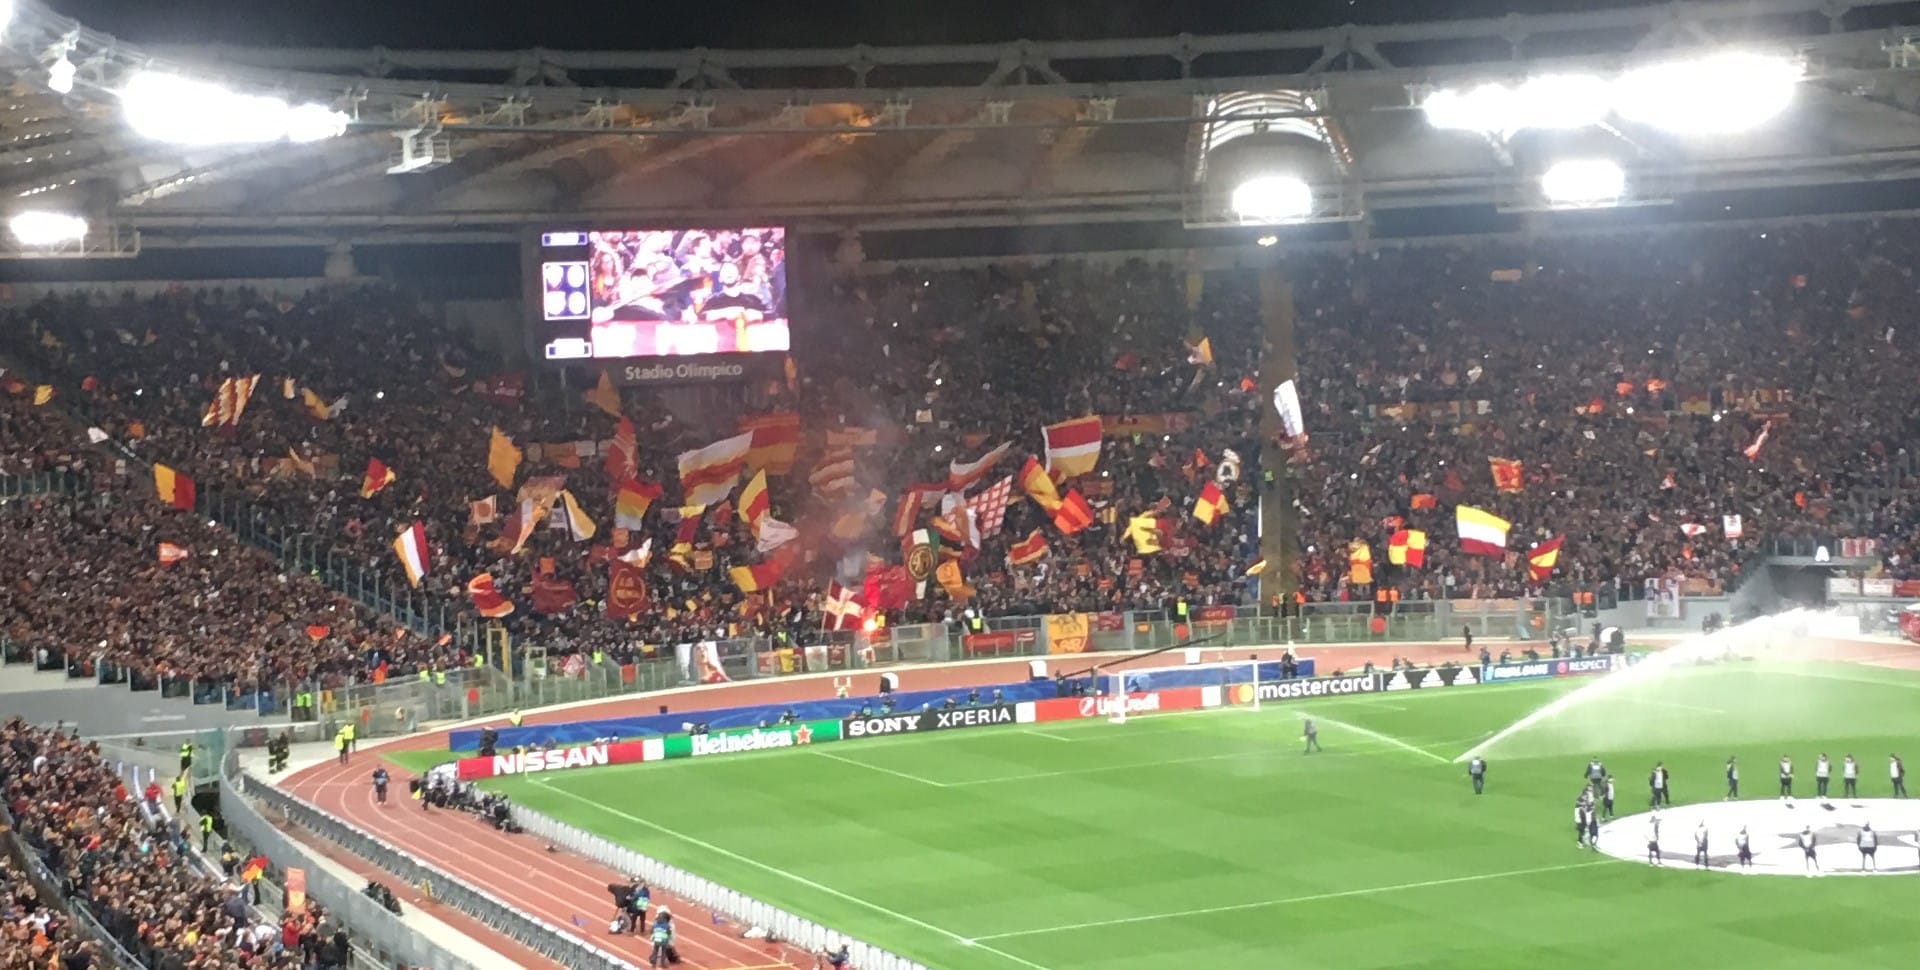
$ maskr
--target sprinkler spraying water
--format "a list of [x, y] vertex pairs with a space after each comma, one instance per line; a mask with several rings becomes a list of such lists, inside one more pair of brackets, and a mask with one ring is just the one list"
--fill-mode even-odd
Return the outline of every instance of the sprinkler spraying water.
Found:
[[1563, 695], [1533, 711], [1456, 757], [1454, 763], [1461, 763], [1477, 756], [1484, 756], [1507, 738], [1625, 692], [1641, 690], [1672, 677], [1676, 671], [1734, 656], [1754, 656], [1804, 631], [1812, 614], [1806, 610], [1795, 610], [1763, 617], [1690, 638], [1651, 655], [1635, 665], [1617, 671]]

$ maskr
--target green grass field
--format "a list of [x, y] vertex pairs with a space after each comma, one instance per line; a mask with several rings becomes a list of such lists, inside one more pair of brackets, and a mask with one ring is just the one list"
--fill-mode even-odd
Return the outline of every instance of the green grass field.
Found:
[[[995, 728], [832, 744], [801, 750], [551, 774], [492, 783], [526, 805], [938, 969], [1119, 970], [1126, 968], [1712, 966], [1807, 969], [1911, 966], [1920, 956], [1920, 878], [1837, 879], [1743, 878], [1645, 867], [1576, 849], [1567, 829], [1587, 756], [1600, 755], [1617, 778], [1624, 815], [1642, 810], [1652, 761], [1671, 766], [1676, 802], [1720, 800], [1724, 759], [1738, 755], [1752, 796], [1771, 795], [1773, 762], [1791, 753], [1810, 789], [1814, 755], [1854, 753], [1862, 762], [1863, 796], [1886, 796], [1886, 754], [1920, 757], [1920, 676], [1864, 667], [1760, 667], [1750, 664], [1674, 671], [1647, 687], [1576, 706], [1494, 746], [1487, 794], [1474, 797], [1457, 754], [1587, 680], [1421, 691], [1133, 719]], [[1300, 716], [1319, 718], [1324, 754], [1302, 755], [1298, 742]]]

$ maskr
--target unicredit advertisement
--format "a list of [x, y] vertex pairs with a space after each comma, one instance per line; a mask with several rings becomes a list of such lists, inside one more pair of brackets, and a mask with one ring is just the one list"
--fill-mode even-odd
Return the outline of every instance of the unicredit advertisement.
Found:
[[1217, 685], [1198, 688], [1180, 688], [1124, 695], [1049, 699], [1033, 702], [1036, 723], [1109, 716], [1119, 713], [1134, 715], [1201, 709], [1221, 706], [1226, 701], [1222, 688]]

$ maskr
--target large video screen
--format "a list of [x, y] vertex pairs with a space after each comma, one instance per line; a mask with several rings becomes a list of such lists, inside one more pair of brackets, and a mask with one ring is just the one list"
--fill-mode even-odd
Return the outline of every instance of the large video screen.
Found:
[[786, 232], [777, 228], [558, 231], [542, 233], [538, 252], [539, 310], [549, 333], [543, 338], [549, 358], [644, 358], [789, 351], [790, 335], [786, 288]]

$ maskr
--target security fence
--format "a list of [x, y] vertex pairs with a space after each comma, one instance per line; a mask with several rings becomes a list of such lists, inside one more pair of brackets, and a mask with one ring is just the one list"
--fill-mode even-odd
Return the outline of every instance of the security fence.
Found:
[[[573, 970], [638, 970], [633, 964], [618, 956], [572, 936], [551, 924], [533, 917], [481, 889], [462, 882], [450, 874], [385, 841], [268, 784], [261, 783], [237, 769], [237, 763], [224, 782], [223, 797], [255, 798], [266, 810], [379, 866], [410, 884], [427, 886], [432, 897], [499, 931], [537, 953]], [[429, 962], [436, 970], [451, 963]]]
[[700, 877], [568, 825], [543, 814], [517, 805], [511, 807], [515, 821], [528, 833], [549, 844], [559, 846], [748, 927], [764, 928], [772, 938], [797, 944], [813, 952], [845, 942], [849, 949], [851, 964], [861, 970], [928, 970], [921, 964], [908, 960]]

